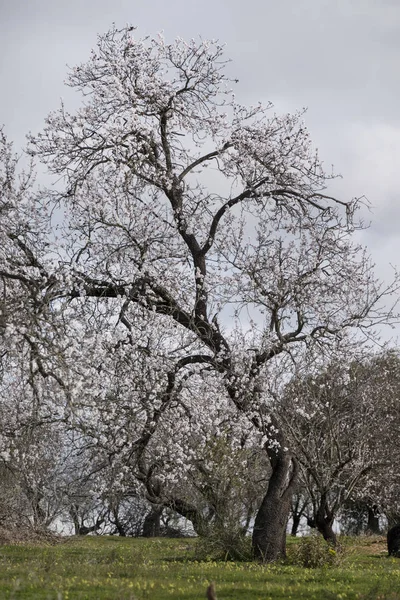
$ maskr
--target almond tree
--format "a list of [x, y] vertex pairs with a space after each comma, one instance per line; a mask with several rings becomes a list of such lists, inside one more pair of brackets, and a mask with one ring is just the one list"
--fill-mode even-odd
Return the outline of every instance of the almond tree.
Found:
[[[116, 474], [113, 485], [109, 485], [108, 496], [137, 496], [138, 481], [142, 486], [142, 492], [158, 513], [164, 508], [171, 508], [190, 520], [199, 534], [206, 534], [215, 523], [222, 529], [233, 522], [235, 531], [243, 531], [243, 523], [254, 515], [254, 496], [259, 496], [254, 478], [263, 479], [258, 466], [262, 461], [266, 473], [265, 461], [259, 459], [261, 436], [255, 432], [251, 422], [231, 404], [219, 375], [196, 364], [178, 376], [174, 371], [179, 363], [175, 357], [189, 348], [174, 330], [165, 326], [162, 331], [155, 329], [156, 314], [145, 317], [141, 309], [135, 311], [135, 324], [127, 340], [122, 328], [118, 335], [108, 317], [99, 315], [85, 329], [78, 320], [78, 327], [66, 331], [66, 336], [75, 342], [67, 350], [72, 385], [68, 426], [80, 433], [90, 453], [104, 456], [104, 473], [111, 468]], [[175, 387], [165, 395], [165, 390], [173, 378]]]
[[397, 438], [394, 433], [398, 428], [398, 392], [399, 360], [394, 352], [384, 352], [377, 354], [353, 357], [340, 353], [328, 365], [310, 366], [308, 372], [294, 378], [286, 387], [279, 409], [289, 443], [300, 465], [300, 478], [311, 500], [312, 513], [308, 518], [308, 524], [316, 528], [328, 542], [336, 544], [336, 536], [333, 529], [334, 520], [340, 515], [340, 510], [352, 499], [364, 500], [365, 507], [387, 507], [391, 499], [389, 491], [394, 471], [397, 476]]
[[0, 466], [4, 480], [1, 512], [7, 512], [6, 526], [32, 523], [37, 528], [47, 528], [61, 511], [62, 495], [59, 481], [62, 476], [65, 453], [63, 442], [63, 412], [60, 408], [68, 397], [68, 390], [63, 379], [62, 353], [65, 340], [55, 323], [57, 310], [49, 302], [48, 292], [56, 280], [54, 265], [48, 252], [49, 217], [38, 192], [34, 191], [34, 167], [28, 162], [26, 169], [22, 169], [12, 147], [1, 129], [0, 134], [0, 398]]
[[26, 529], [32, 526], [36, 531], [48, 529], [63, 511], [66, 463], [69, 452], [62, 415], [60, 396], [65, 397], [57, 383], [50, 377], [45, 377], [37, 371], [37, 356], [22, 335], [22, 331], [31, 341], [35, 332], [33, 328], [27, 330], [27, 323], [22, 322], [13, 329], [12, 335], [8, 332], [9, 324], [1, 340], [2, 350], [0, 382], [0, 467], [2, 474], [2, 488], [0, 502], [0, 521], [3, 527]]
[[368, 474], [363, 486], [356, 488], [350, 500], [363, 508], [367, 517], [366, 522], [367, 530], [374, 533], [379, 532], [379, 515], [384, 515], [390, 527], [397, 524], [400, 520], [400, 513], [398, 471], [399, 457], [398, 437], [400, 410], [399, 412], [400, 370], [400, 358], [398, 352], [392, 349], [380, 352], [370, 357], [357, 366], [356, 373], [359, 387], [364, 395], [366, 403], [374, 404], [375, 412], [371, 425], [370, 447], [374, 458], [374, 467]]
[[[278, 419], [263, 395], [264, 375], [269, 363], [298, 344], [327, 348], [350, 327], [362, 331], [389, 318], [380, 301], [398, 285], [385, 289], [375, 280], [368, 257], [353, 241], [358, 201], [339, 201], [326, 194], [328, 176], [312, 146], [301, 114], [276, 116], [269, 105], [240, 106], [231, 92], [222, 48], [218, 43], [177, 40], [168, 45], [162, 37], [138, 39], [130, 26], [121, 30], [113, 28], [100, 38], [88, 61], [72, 69], [66, 83], [83, 95], [83, 105], [72, 114], [64, 106], [49, 115], [43, 132], [30, 138], [30, 153], [40, 157], [64, 188], [47, 196], [66, 213], [58, 251], [65, 265], [63, 280], [46, 288], [55, 303], [65, 298], [70, 307], [86, 305], [108, 313], [118, 329], [124, 329], [128, 340], [135, 327], [135, 311], [137, 307], [156, 318], [160, 336], [164, 328], [174, 326], [177, 336], [187, 335], [188, 347], [179, 349], [162, 395], [165, 403], [174, 391], [176, 379], [197, 365], [211, 369], [220, 379], [231, 402], [265, 438], [265, 448], [272, 466], [272, 476], [255, 522], [253, 541], [255, 555], [270, 562], [284, 553], [285, 528], [297, 469], [294, 457], [287, 447]], [[208, 398], [198, 398], [199, 407]]]

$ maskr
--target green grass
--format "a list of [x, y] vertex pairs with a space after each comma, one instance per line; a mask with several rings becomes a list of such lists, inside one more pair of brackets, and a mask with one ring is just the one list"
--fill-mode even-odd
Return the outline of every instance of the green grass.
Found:
[[[364, 538], [345, 542], [346, 549], [340, 567], [309, 569], [287, 564], [263, 565], [248, 563], [201, 561], [195, 560], [195, 540], [139, 539], [127, 539], [108, 537], [89, 537], [77, 539], [69, 539], [55, 545], [26, 545], [0, 546], [0, 599], [87, 600], [152, 600], [171, 599], [192, 600], [205, 598], [206, 585], [215, 580], [218, 599], [253, 600], [284, 599], [331, 600], [335, 599], [400, 600], [400, 559], [388, 558], [383, 538]], [[296, 542], [290, 542], [289, 553], [294, 550]]]

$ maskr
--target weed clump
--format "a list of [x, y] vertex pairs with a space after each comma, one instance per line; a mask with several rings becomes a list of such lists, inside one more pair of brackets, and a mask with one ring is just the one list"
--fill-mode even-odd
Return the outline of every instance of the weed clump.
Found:
[[313, 535], [302, 537], [293, 549], [288, 559], [291, 564], [305, 568], [311, 568], [332, 567], [340, 565], [343, 555], [343, 548], [335, 548], [328, 544], [320, 535]]
[[14, 545], [27, 543], [34, 544], [55, 544], [61, 540], [56, 534], [46, 531], [40, 530], [36, 530], [31, 527], [22, 527], [10, 526], [8, 527], [0, 526], [0, 546], [5, 545]]
[[195, 552], [197, 560], [220, 561], [251, 561], [253, 558], [251, 544], [251, 539], [240, 531], [228, 528], [219, 527], [214, 529], [206, 536], [198, 538], [195, 548]]

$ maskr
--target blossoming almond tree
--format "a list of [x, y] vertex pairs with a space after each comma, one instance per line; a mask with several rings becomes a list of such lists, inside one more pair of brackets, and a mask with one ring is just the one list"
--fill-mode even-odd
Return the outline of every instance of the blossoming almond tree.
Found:
[[357, 486], [354, 490], [351, 499], [363, 507], [368, 516], [366, 525], [369, 530], [375, 533], [379, 530], [379, 515], [384, 515], [390, 528], [400, 521], [398, 471], [398, 436], [400, 412], [399, 411], [400, 358], [397, 350], [384, 350], [355, 366], [353, 379], [357, 379], [358, 387], [356, 391], [364, 396], [364, 405], [372, 405], [374, 410], [368, 443], [370, 452], [373, 457], [373, 464], [362, 486]]
[[359, 362], [349, 360], [348, 355], [339, 353], [329, 365], [321, 366], [315, 373], [315, 362], [308, 372], [293, 379], [286, 388], [278, 410], [286, 432], [288, 442], [298, 461], [301, 481], [311, 501], [313, 514], [308, 517], [309, 525], [316, 527], [328, 542], [336, 545], [336, 537], [333, 527], [334, 521], [344, 503], [366, 483], [367, 477], [382, 457], [382, 453], [374, 451], [371, 445], [371, 438], [379, 422], [379, 418], [383, 411], [377, 405], [374, 398], [368, 397], [368, 391], [359, 376]]
[[345, 353], [338, 352], [327, 365], [314, 363], [297, 375], [285, 388], [278, 411], [286, 432], [288, 442], [298, 461], [301, 481], [311, 501], [312, 513], [308, 519], [310, 525], [317, 528], [328, 542], [337, 544], [333, 524], [344, 505], [352, 499], [361, 500], [366, 508], [376, 507], [383, 511], [388, 505], [393, 509], [396, 505], [390, 492], [398, 490], [392, 484], [393, 467], [396, 463], [397, 444], [394, 431], [398, 429], [398, 406], [399, 358], [392, 350], [350, 357], [346, 347]]
[[31, 524], [35, 527], [47, 527], [61, 513], [64, 465], [67, 455], [63, 423], [65, 412], [63, 406], [70, 400], [63, 359], [64, 349], [69, 343], [59, 325], [59, 313], [50, 301], [52, 297], [51, 288], [57, 282], [54, 262], [48, 251], [49, 216], [38, 192], [34, 188], [34, 169], [31, 163], [23, 170], [11, 146], [1, 129], [0, 134], [0, 397], [0, 466], [5, 480], [0, 504], [6, 527]]
[[[43, 132], [30, 138], [30, 148], [64, 184], [63, 191], [49, 194], [49, 199], [66, 211], [61, 241], [65, 269], [62, 281], [52, 287], [53, 298], [67, 298], [107, 312], [118, 328], [125, 328], [127, 338], [135, 327], [135, 306], [149, 313], [159, 329], [174, 326], [179, 338], [183, 330], [188, 342], [177, 353], [163, 399], [173, 392], [176, 377], [197, 365], [206, 365], [220, 377], [229, 400], [264, 436], [273, 471], [255, 522], [253, 541], [255, 555], [270, 562], [284, 553], [285, 528], [297, 469], [274, 412], [263, 400], [263, 380], [267, 364], [300, 343], [326, 348], [348, 328], [366, 329], [389, 318], [381, 301], [398, 283], [383, 289], [375, 279], [368, 257], [351, 239], [357, 225], [354, 217], [358, 204], [355, 199], [346, 203], [326, 195], [328, 176], [312, 147], [301, 114], [279, 116], [260, 104], [247, 108], [237, 103], [230, 89], [222, 47], [214, 42], [176, 40], [170, 45], [161, 37], [138, 39], [130, 26], [119, 31], [115, 27], [100, 37], [88, 61], [72, 69], [66, 84], [83, 94], [83, 106], [72, 114], [64, 106], [49, 115]], [[199, 406], [208, 398], [198, 398]]]
[[[252, 424], [230, 403], [219, 374], [194, 364], [190, 369], [174, 376], [174, 371], [180, 363], [177, 357], [189, 347], [166, 322], [162, 330], [156, 327], [159, 316], [152, 314], [148, 315], [138, 306], [134, 312], [134, 328], [130, 328], [127, 339], [123, 327], [117, 332], [107, 312], [103, 315], [98, 314], [94, 305], [89, 316], [87, 301], [84, 313], [74, 312], [76, 328], [71, 319], [65, 331], [66, 338], [73, 341], [65, 352], [72, 384], [68, 426], [81, 433], [88, 446], [100, 455], [108, 456], [106, 463], [121, 475], [121, 482], [114, 486], [114, 495], [119, 492], [128, 496], [135, 492], [139, 481], [148, 500], [157, 508], [169, 507], [190, 519], [198, 532], [208, 531], [213, 521], [225, 521], [220, 508], [230, 500], [226, 489], [232, 490], [232, 496], [243, 498], [251, 486], [243, 483], [242, 490], [221, 476], [223, 469], [213, 457], [215, 453], [224, 454], [224, 461], [232, 463], [234, 456], [242, 463], [230, 468], [238, 480], [251, 481], [257, 471], [255, 457], [260, 446], [260, 434], [254, 431]], [[226, 511], [253, 515], [251, 503], [243, 499], [240, 506], [232, 507]], [[252, 473], [248, 471], [247, 462], [253, 465]], [[239, 517], [235, 525], [239, 531], [241, 525]], [[229, 465], [223, 466], [227, 472]]]

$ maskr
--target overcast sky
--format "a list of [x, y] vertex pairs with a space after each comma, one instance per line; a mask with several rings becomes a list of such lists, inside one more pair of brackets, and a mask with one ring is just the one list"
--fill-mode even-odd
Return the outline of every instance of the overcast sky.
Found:
[[40, 130], [47, 112], [58, 107], [61, 96], [71, 105], [74, 101], [63, 83], [68, 67], [85, 60], [96, 41], [96, 34], [104, 32], [115, 22], [120, 27], [128, 23], [138, 27], [138, 35], [154, 34], [162, 30], [170, 42], [175, 36], [213, 38], [226, 43], [226, 53], [233, 61], [229, 69], [240, 80], [235, 91], [239, 102], [273, 101], [277, 112], [309, 107], [306, 120], [322, 159], [344, 177], [335, 186], [335, 193], [344, 199], [365, 194], [372, 206], [370, 230], [362, 236], [377, 264], [378, 275], [386, 279], [390, 277], [389, 263], [400, 264], [400, 0], [154, 0], [0, 0], [0, 124], [4, 122], [6, 132], [18, 147], [24, 146], [24, 133]]

